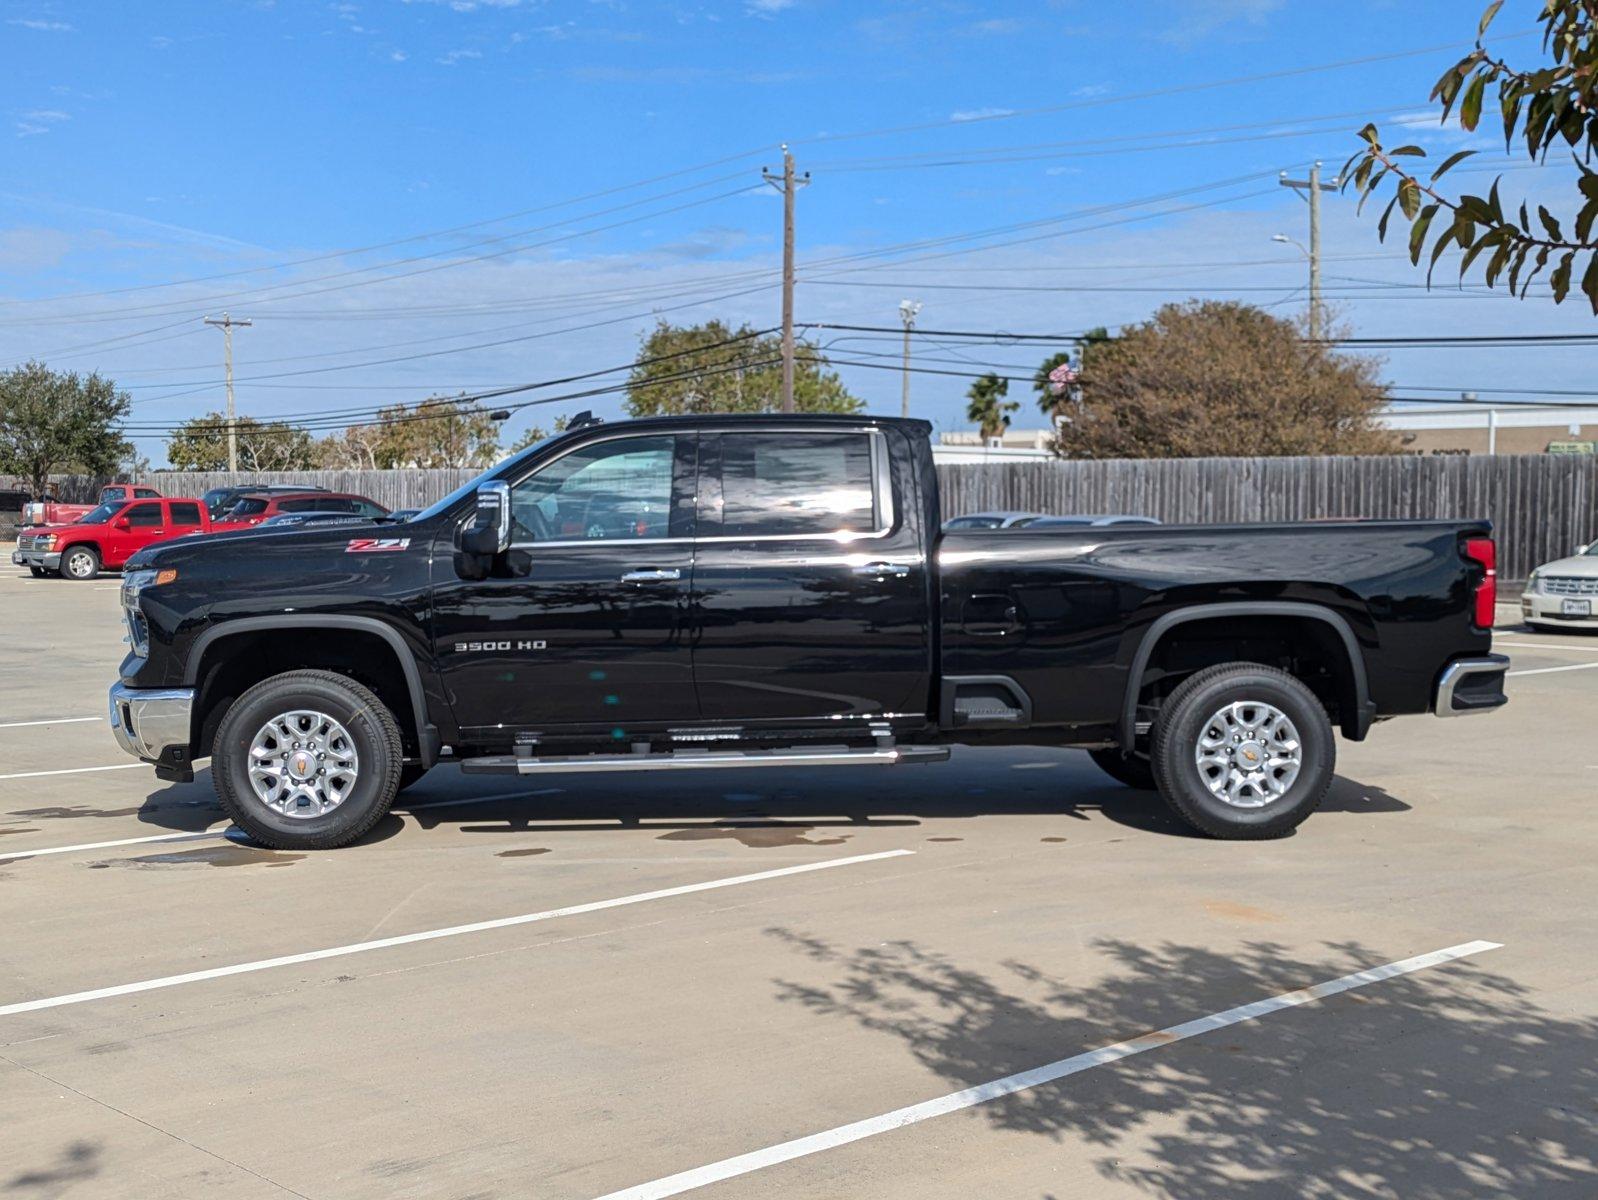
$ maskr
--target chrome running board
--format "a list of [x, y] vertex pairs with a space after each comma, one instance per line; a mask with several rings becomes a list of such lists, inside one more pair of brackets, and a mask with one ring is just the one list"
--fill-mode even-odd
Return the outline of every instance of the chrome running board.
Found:
[[715, 751], [687, 749], [651, 754], [542, 757], [499, 755], [464, 759], [459, 764], [464, 774], [528, 774], [725, 768], [890, 765], [946, 761], [950, 754], [948, 746], [898, 746], [855, 749], [842, 747], [760, 751]]

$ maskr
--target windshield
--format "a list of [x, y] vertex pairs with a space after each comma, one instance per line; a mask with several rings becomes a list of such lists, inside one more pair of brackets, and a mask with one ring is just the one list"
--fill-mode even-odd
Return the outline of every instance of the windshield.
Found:
[[206, 506], [215, 512], [234, 491], [230, 488], [213, 488], [204, 493], [202, 499]]
[[227, 518], [237, 518], [257, 515], [265, 511], [268, 505], [268, 499], [259, 497], [249, 497], [241, 500], [231, 508], [227, 514]]
[[118, 512], [124, 507], [126, 502], [119, 500], [114, 502], [103, 503], [81, 518], [75, 523], [84, 524], [105, 524]]
[[122, 489], [115, 485], [110, 485], [102, 489], [99, 499], [102, 504], [122, 501]]
[[[472, 493], [482, 484], [492, 479], [511, 459], [507, 459], [465, 483], [441, 499], [409, 519], [413, 521], [422, 521], [430, 519], [446, 511]], [[551, 437], [543, 439], [513, 458], [523, 458], [546, 445], [560, 435], [551, 435]]]

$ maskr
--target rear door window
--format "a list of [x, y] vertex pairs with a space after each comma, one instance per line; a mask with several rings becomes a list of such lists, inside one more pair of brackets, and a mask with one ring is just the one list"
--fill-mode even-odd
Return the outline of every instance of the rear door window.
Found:
[[728, 433], [721, 436], [722, 537], [811, 536], [873, 532], [879, 527], [874, 485], [873, 435], [868, 433]]
[[171, 523], [175, 526], [184, 527], [200, 526], [201, 522], [200, 504], [194, 502], [170, 502]]

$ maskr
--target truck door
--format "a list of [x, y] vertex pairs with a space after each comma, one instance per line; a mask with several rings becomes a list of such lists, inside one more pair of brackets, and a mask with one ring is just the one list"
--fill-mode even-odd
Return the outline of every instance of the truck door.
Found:
[[446, 553], [435, 566], [434, 638], [437, 658], [463, 734], [497, 741], [505, 730], [563, 735], [601, 734], [624, 744], [629, 735], [697, 721], [689, 641], [689, 599], [693, 565], [695, 433], [612, 434], [581, 443], [511, 484], [512, 546], [502, 578], [459, 579]]
[[139, 549], [166, 536], [167, 526], [161, 499], [136, 502], [124, 508], [111, 522], [107, 530], [106, 547], [103, 564], [107, 568], [118, 568]]
[[695, 551], [696, 637], [693, 668], [704, 720], [785, 726], [815, 725], [842, 730], [841, 722], [895, 719], [919, 725], [927, 712], [931, 646], [927, 563], [908, 450], [892, 454], [892, 442], [905, 440], [894, 430], [825, 430], [809, 427], [702, 434], [699, 528]]

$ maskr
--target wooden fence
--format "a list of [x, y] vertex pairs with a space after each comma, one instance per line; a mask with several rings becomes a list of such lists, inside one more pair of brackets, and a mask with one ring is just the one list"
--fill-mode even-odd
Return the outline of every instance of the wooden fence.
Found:
[[[1065, 513], [1136, 513], [1173, 523], [1292, 521], [1344, 517], [1387, 518], [1491, 518], [1498, 532], [1502, 578], [1520, 582], [1538, 563], [1569, 554], [1576, 545], [1598, 537], [1598, 457], [1580, 455], [1394, 457], [1234, 458], [941, 465], [938, 471], [945, 516], [996, 509]], [[391, 508], [425, 506], [474, 476], [471, 469], [285, 472], [232, 476], [225, 472], [157, 472], [142, 478], [169, 495], [198, 495], [212, 487], [241, 483], [306, 483], [365, 495]], [[91, 500], [101, 481], [82, 477], [60, 477], [56, 482], [63, 499]]]
[[1520, 456], [1418, 456], [1188, 459], [945, 465], [938, 470], [945, 516], [988, 510], [1022, 510], [1055, 513], [1123, 513], [1153, 516], [1167, 523], [1267, 522], [1340, 518], [1490, 518], [1497, 531], [1502, 579], [1521, 582], [1537, 564], [1570, 554], [1576, 545], [1598, 538], [1598, 456], [1548, 454]]

